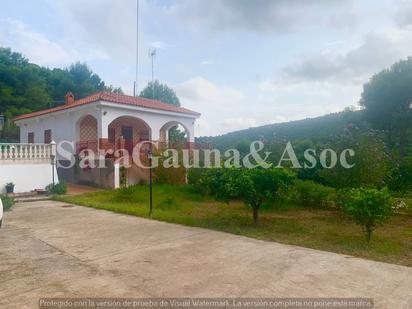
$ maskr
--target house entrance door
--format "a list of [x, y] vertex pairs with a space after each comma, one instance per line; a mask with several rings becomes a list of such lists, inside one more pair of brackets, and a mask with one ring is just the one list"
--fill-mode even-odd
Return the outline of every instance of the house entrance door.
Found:
[[122, 126], [122, 135], [125, 141], [125, 149], [130, 153], [128, 154], [132, 154], [134, 145], [133, 144], [133, 127], [129, 126]]

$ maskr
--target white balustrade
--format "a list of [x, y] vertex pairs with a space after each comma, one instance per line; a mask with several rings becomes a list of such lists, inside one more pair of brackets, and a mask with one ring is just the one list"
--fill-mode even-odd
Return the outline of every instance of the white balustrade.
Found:
[[20, 162], [27, 161], [27, 163], [31, 163], [35, 162], [37, 163], [50, 162], [53, 149], [52, 150], [53, 144], [24, 144], [0, 143], [0, 164], [19, 161]]

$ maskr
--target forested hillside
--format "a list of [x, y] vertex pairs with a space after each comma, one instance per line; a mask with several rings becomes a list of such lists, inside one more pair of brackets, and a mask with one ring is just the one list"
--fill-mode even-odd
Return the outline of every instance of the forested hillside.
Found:
[[20, 54], [12, 51], [8, 48], [4, 48], [0, 47], [0, 115], [3, 114], [6, 120], [5, 128], [0, 131], [0, 141], [11, 141], [18, 140], [18, 129], [13, 125], [12, 120], [15, 117], [22, 114], [47, 108], [63, 104], [65, 94], [71, 90], [76, 98], [83, 97], [98, 91], [108, 91], [121, 92], [121, 89], [106, 85], [97, 74], [93, 73], [86, 64], [77, 62], [64, 69], [55, 68], [51, 69], [34, 64]]
[[351, 111], [347, 110], [339, 113], [330, 114], [318, 117], [276, 124], [272, 124], [250, 128], [213, 137], [200, 137], [197, 139], [199, 143], [210, 143], [219, 148], [223, 149], [235, 147], [240, 143], [250, 142], [256, 140], [261, 140], [269, 143], [275, 141], [288, 140], [292, 141], [297, 140], [310, 140], [318, 142], [327, 141], [339, 135], [349, 126], [360, 126], [367, 128], [368, 124], [364, 119], [364, 111]]
[[250, 142], [257, 140], [264, 141], [265, 150], [271, 153], [269, 160], [276, 164], [281, 157], [287, 141], [291, 142], [301, 163], [305, 149], [315, 149], [318, 155], [323, 149], [330, 148], [338, 152], [347, 149], [353, 149], [356, 153], [354, 160], [354, 167], [350, 169], [333, 169], [315, 168], [298, 170], [298, 176], [302, 179], [308, 179], [335, 187], [345, 187], [349, 186], [362, 187], [379, 187], [388, 186], [394, 190], [411, 190], [412, 184], [412, 58], [400, 61], [374, 75], [364, 86], [359, 102], [362, 109], [358, 111], [348, 110], [311, 119], [307, 119], [278, 124], [274, 124], [251, 128], [213, 137], [201, 137], [196, 140], [200, 143], [208, 143], [221, 150], [232, 148], [238, 149], [243, 155], [249, 152]]

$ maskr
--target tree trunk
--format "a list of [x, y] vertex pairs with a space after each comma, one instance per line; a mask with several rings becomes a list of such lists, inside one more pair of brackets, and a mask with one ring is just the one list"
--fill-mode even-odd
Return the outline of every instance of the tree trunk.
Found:
[[259, 206], [252, 206], [253, 212], [253, 220], [255, 225], [258, 225], [259, 218], [258, 217], [258, 212]]
[[369, 245], [371, 239], [372, 233], [372, 227], [370, 225], [366, 225], [365, 228], [366, 234], [366, 238]]

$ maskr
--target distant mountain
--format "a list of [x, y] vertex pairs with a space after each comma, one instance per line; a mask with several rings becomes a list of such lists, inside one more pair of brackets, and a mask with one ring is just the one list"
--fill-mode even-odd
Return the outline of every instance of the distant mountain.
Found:
[[336, 136], [343, 133], [345, 128], [349, 126], [362, 126], [366, 125], [363, 121], [363, 111], [345, 111], [343, 112], [335, 113], [317, 117], [283, 123], [260, 126], [232, 132], [222, 135], [211, 137], [201, 137], [197, 138], [197, 143], [209, 143], [220, 149], [234, 147], [242, 142], [248, 142], [256, 140], [271, 141], [288, 140], [292, 141], [309, 139], [318, 142], [328, 141], [332, 139]]

